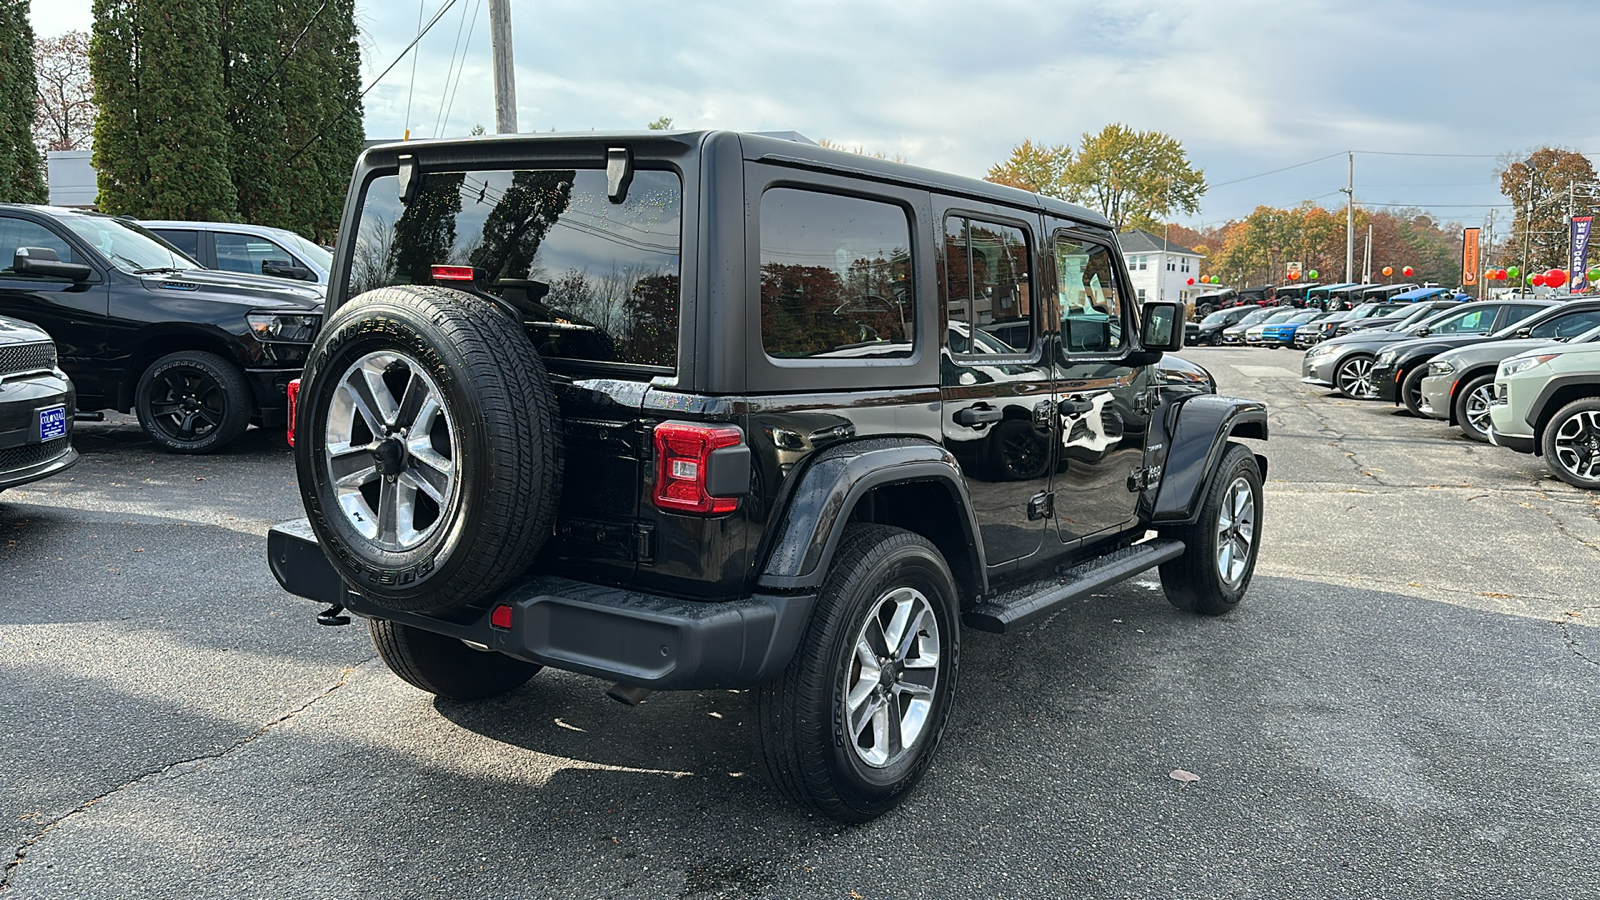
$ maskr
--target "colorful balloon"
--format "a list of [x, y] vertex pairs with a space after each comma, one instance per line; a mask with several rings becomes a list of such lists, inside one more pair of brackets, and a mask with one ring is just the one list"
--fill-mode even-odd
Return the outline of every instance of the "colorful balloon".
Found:
[[1505, 270], [1509, 278], [1514, 280], [1517, 279], [1521, 276], [1521, 272], [1518, 266], [1512, 265]]
[[1558, 288], [1567, 282], [1567, 276], [1564, 270], [1557, 268], [1553, 268], [1544, 274], [1545, 284], [1554, 288]]
[[1537, 273], [1532, 273], [1527, 276], [1527, 281], [1536, 287], [1540, 287], [1544, 285], [1544, 275]]
[[1192, 278], [1187, 279], [1187, 284], [1192, 286], [1196, 283], [1194, 278], [1190, 277]]
[[1319, 273], [1317, 269], [1313, 269], [1309, 271], [1309, 278], [1316, 281], [1319, 277]]
[[1393, 272], [1393, 268], [1390, 266], [1385, 266], [1381, 271], [1383, 276], [1387, 277], [1392, 276]]
[[1300, 276], [1300, 273], [1296, 271], [1290, 271], [1286, 273], [1287, 279], [1291, 281], [1297, 280]]
[[1402, 269], [1402, 275], [1408, 278], [1413, 276], [1414, 272], [1413, 267], [1407, 266]]

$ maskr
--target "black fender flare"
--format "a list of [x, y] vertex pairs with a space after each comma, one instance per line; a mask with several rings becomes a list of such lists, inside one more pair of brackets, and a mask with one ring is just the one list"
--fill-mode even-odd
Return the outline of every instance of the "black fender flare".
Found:
[[1585, 395], [1595, 394], [1595, 376], [1591, 374], [1571, 374], [1552, 377], [1542, 386], [1538, 395], [1530, 406], [1525, 418], [1526, 423], [1535, 429], [1535, 440], [1537, 445], [1542, 436], [1542, 426], [1555, 412], [1558, 398], [1565, 400], [1566, 388], [1575, 387], [1588, 388], [1580, 392]]
[[[1266, 405], [1257, 401], [1213, 395], [1195, 395], [1172, 407], [1168, 427], [1169, 445], [1154, 505], [1152, 521], [1157, 524], [1188, 524], [1198, 515], [1204, 493], [1230, 438], [1235, 436], [1265, 440], [1269, 437]], [[1267, 469], [1266, 458], [1256, 455], [1264, 477]]]
[[789, 494], [757, 584], [766, 589], [791, 590], [819, 587], [826, 577], [846, 523], [861, 498], [876, 487], [917, 482], [934, 482], [949, 491], [957, 513], [958, 524], [979, 593], [987, 591], [984, 554], [979, 531], [959, 464], [949, 449], [921, 437], [874, 437], [829, 447], [812, 455], [802, 471], [790, 476], [799, 479]]

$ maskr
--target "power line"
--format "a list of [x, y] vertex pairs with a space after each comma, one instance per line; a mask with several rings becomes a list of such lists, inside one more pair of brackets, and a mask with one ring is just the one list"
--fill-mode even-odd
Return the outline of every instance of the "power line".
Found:
[[[462, 34], [465, 28], [469, 7], [463, 3], [463, 13], [452, 48], [450, 62], [448, 66], [439, 108], [436, 113], [435, 128], [433, 134], [435, 138], [439, 137], [445, 106], [449, 95], [451, 83], [451, 77], [456, 65], [456, 55], [460, 48]], [[463, 52], [461, 59], [463, 69], [466, 61], [466, 56]]]
[[313, 131], [313, 135], [282, 164], [287, 165], [298, 159], [323, 133], [323, 129], [336, 118], [354, 112], [354, 106], [382, 81], [385, 76], [397, 66], [454, 4], [457, 0], [445, 0], [444, 4], [394, 60], [350, 103], [319, 121]]
[[1287, 171], [1330, 159], [1346, 154], [1346, 150], [1308, 161], [1265, 172], [1228, 181], [1207, 185], [1207, 189], [1230, 185]]

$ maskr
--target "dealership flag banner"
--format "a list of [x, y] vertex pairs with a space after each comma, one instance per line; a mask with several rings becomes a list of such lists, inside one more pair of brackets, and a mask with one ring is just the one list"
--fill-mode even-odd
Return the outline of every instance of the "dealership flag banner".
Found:
[[1462, 266], [1463, 264], [1462, 285], [1469, 287], [1475, 286], [1478, 282], [1479, 256], [1479, 228], [1466, 228], [1464, 232]]
[[1570, 239], [1571, 257], [1569, 272], [1573, 281], [1579, 280], [1580, 274], [1586, 271], [1589, 240], [1593, 218], [1592, 216], [1572, 218]]

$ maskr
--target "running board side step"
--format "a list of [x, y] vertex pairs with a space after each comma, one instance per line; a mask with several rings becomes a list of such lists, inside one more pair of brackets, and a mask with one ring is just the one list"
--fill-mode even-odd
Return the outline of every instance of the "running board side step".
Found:
[[1172, 539], [1156, 539], [1115, 551], [1064, 571], [1056, 577], [996, 596], [965, 611], [961, 619], [965, 625], [976, 630], [997, 633], [1013, 631], [1044, 617], [1067, 603], [1108, 587], [1182, 555], [1185, 549], [1184, 541]]

